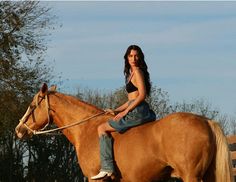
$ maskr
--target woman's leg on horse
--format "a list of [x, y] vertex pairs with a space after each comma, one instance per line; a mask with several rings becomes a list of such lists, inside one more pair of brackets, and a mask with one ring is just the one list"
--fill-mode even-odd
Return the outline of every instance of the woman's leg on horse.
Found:
[[106, 135], [111, 132], [115, 132], [116, 130], [110, 126], [108, 122], [104, 122], [106, 123], [101, 123], [103, 124], [99, 125], [97, 130], [98, 132], [98, 136], [101, 137], [102, 135]]
[[90, 179], [99, 179], [103, 178], [107, 176], [111, 176], [115, 169], [114, 169], [113, 150], [113, 146], [112, 137], [109, 136], [108, 133], [113, 132], [116, 130], [113, 128], [107, 122], [98, 126], [98, 130], [100, 150], [101, 169], [99, 174], [95, 176], [94, 176]]

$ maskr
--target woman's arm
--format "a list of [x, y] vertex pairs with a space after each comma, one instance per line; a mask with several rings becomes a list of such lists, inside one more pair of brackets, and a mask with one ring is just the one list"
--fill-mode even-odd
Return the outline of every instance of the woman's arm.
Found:
[[129, 101], [126, 102], [117, 108], [112, 111], [116, 112], [120, 112], [125, 110], [126, 109], [127, 109]]
[[113, 109], [105, 109], [104, 111], [113, 115], [115, 115], [119, 113], [120, 112], [124, 111], [128, 106], [129, 101], [127, 101], [127, 102], [118, 107], [119, 108]]

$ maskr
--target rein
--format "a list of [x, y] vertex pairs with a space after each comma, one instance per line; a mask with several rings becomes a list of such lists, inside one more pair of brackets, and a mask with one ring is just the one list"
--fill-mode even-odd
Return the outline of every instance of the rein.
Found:
[[79, 125], [88, 121], [89, 120], [99, 116], [105, 114], [105, 112], [101, 112], [101, 113], [96, 114], [83, 120], [79, 121], [76, 122], [68, 125], [53, 129], [41, 131], [33, 130], [24, 123], [24, 126], [29, 130], [35, 135], [45, 134], [53, 132], [60, 130], [61, 130], [77, 125]]
[[[37, 96], [37, 99], [36, 104], [33, 108], [33, 109], [28, 108], [26, 113], [20, 121], [27, 129], [35, 135], [45, 134], [53, 132], [60, 130], [61, 130], [77, 125], [79, 125], [86, 122], [91, 119], [97, 117], [106, 113], [105, 111], [99, 113], [91, 116], [80, 121], [75, 122], [68, 125], [67, 125], [57, 128], [46, 130], [44, 129], [49, 125], [50, 121], [50, 115], [49, 113], [51, 109], [50, 108], [48, 96], [49, 93], [47, 93], [39, 102], [38, 99], [39, 96]], [[45, 99], [45, 103], [47, 112], [48, 122], [40, 131], [31, 129], [26, 123], [27, 120], [30, 115], [33, 114], [34, 110], [36, 109], [43, 99]]]

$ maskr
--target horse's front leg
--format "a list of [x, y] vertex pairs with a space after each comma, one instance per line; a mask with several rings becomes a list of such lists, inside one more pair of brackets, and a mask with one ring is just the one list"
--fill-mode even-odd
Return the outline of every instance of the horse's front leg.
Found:
[[83, 180], [83, 182], [88, 182], [88, 178], [86, 177], [84, 177]]
[[[95, 175], [99, 170], [100, 168], [99, 161], [100, 163], [99, 157], [99, 153], [97, 152], [91, 152], [91, 149], [90, 151], [86, 148], [81, 148], [79, 144], [78, 145], [74, 145], [75, 148], [78, 161], [78, 165], [79, 165], [85, 177], [83, 181], [86, 182], [90, 182], [91, 180], [90, 181], [91, 176]], [[101, 180], [92, 180], [92, 182], [104, 182]], [[95, 148], [95, 149], [93, 150], [98, 151], [100, 150]]]

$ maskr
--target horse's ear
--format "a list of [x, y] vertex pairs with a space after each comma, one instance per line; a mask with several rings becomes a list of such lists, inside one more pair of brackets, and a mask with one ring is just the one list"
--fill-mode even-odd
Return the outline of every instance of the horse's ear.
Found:
[[49, 91], [55, 92], [57, 87], [56, 85], [52, 85], [49, 89]]
[[43, 84], [40, 91], [41, 91], [42, 95], [45, 95], [47, 93], [48, 89], [48, 87], [46, 83], [43, 83]]

